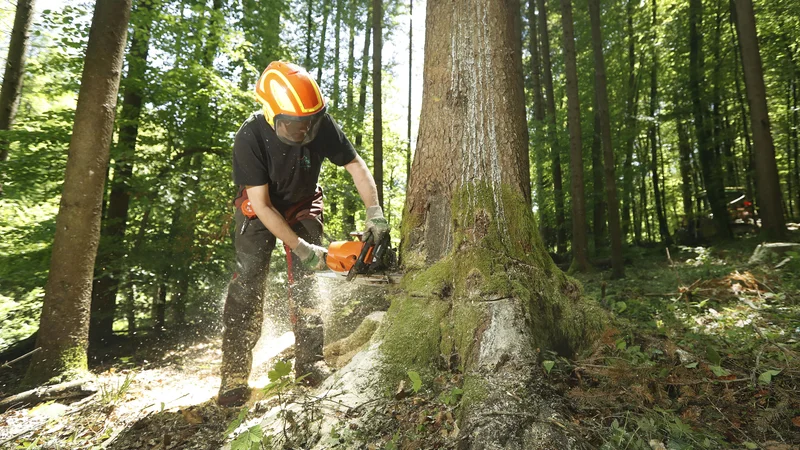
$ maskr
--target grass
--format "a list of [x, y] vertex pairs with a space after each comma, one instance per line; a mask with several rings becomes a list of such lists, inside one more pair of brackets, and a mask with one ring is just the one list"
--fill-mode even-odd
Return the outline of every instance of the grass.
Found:
[[626, 448], [630, 449], [669, 448], [776, 448], [800, 440], [800, 291], [796, 274], [800, 272], [800, 257], [778, 270], [762, 267], [749, 267], [746, 263], [757, 242], [750, 240], [713, 248], [684, 249], [671, 255], [671, 263], [664, 251], [645, 251], [633, 257], [636, 263], [626, 268], [626, 279], [609, 281], [609, 273], [599, 272], [579, 276], [587, 293], [599, 299], [613, 313], [612, 325], [592, 352], [575, 361], [553, 358], [558, 361], [549, 375], [578, 408], [577, 421], [601, 448]]

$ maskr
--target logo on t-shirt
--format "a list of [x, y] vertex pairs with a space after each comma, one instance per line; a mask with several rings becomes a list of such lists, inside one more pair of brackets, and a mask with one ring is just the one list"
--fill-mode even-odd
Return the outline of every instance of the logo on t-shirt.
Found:
[[299, 158], [299, 164], [301, 168], [306, 169], [310, 169], [311, 167], [311, 163], [310, 158], [306, 155], [304, 155]]

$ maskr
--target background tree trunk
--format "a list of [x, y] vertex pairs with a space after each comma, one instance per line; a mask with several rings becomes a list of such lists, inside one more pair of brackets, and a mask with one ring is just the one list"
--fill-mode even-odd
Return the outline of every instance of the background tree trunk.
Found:
[[734, 0], [736, 5], [736, 22], [738, 26], [743, 69], [748, 100], [750, 108], [756, 166], [756, 174], [758, 181], [759, 213], [762, 223], [762, 229], [766, 236], [772, 239], [781, 239], [785, 234], [785, 226], [774, 146], [771, 133], [761, 59], [758, 44], [752, 0]]
[[556, 113], [549, 37], [546, 0], [537, 0], [538, 9], [542, 64], [544, 72], [544, 81], [546, 98], [548, 129], [547, 133], [551, 151], [554, 197], [556, 220], [556, 227], [557, 253], [562, 254], [566, 252], [566, 227], [563, 186], [561, 165], [560, 148], [556, 123]]
[[589, 267], [587, 247], [588, 247], [585, 205], [581, 126], [580, 117], [580, 101], [579, 96], [574, 31], [571, 0], [561, 0], [562, 10], [562, 24], [565, 55], [566, 88], [568, 101], [568, 126], [570, 138], [570, 165], [572, 225], [572, 260], [571, 271], [586, 271]]
[[[15, 15], [14, 24], [12, 29], [2, 88], [0, 92], [0, 131], [8, 131], [14, 123], [21, 89], [31, 22], [34, 5], [34, 0], [18, 0]], [[7, 161], [9, 152], [9, 144], [7, 140], [0, 138], [0, 162]]]
[[726, 205], [723, 181], [710, 134], [710, 130], [706, 122], [708, 110], [704, 97], [703, 86], [705, 82], [704, 70], [703, 41], [701, 33], [703, 9], [702, 0], [690, 0], [689, 11], [690, 34], [689, 38], [690, 48], [689, 74], [693, 113], [697, 137], [697, 144], [707, 198], [713, 213], [717, 236], [724, 239], [729, 239], [733, 237], [729, 222], [728, 213]]
[[330, 11], [330, 0], [323, 0], [321, 14], [322, 26], [318, 49], [318, 55], [316, 63], [317, 70], [316, 79], [320, 85], [322, 82], [322, 70], [325, 65], [326, 53], [326, 42], [327, 26], [329, 21]]
[[93, 287], [90, 327], [90, 343], [107, 341], [112, 337], [117, 293], [125, 268], [122, 258], [127, 253], [125, 249], [125, 236], [128, 218], [128, 211], [131, 195], [129, 184], [133, 171], [133, 165], [139, 128], [139, 117], [142, 109], [144, 85], [141, 81], [145, 79], [151, 26], [159, 7], [158, 3], [152, 0], [140, 0], [132, 14], [133, 30], [130, 49], [127, 57], [128, 71], [122, 83], [124, 91], [117, 148], [114, 154], [114, 173], [108, 207], [101, 232], [101, 238], [97, 254]]
[[560, 415], [550, 400], [542, 401], [542, 372], [537, 368], [535, 348], [556, 348], [568, 354], [591, 340], [603, 317], [581, 298], [576, 285], [552, 264], [535, 229], [531, 210], [527, 128], [523, 103], [503, 100], [523, 97], [519, 2], [512, 0], [464, 0], [460, 2], [428, 0], [422, 115], [402, 229], [402, 260], [407, 271], [404, 294], [389, 308], [381, 346], [384, 380], [391, 387], [411, 369], [427, 378], [436, 372], [437, 361], [448, 361], [447, 366], [464, 374], [464, 394], [460, 436], [462, 448], [534, 448], [547, 441], [554, 449], [570, 447], [561, 430], [546, 418]]
[[651, 170], [656, 212], [659, 225], [659, 233], [662, 243], [668, 246], [672, 245], [672, 241], [667, 223], [665, 211], [665, 206], [663, 205], [661, 179], [659, 172], [658, 144], [656, 131], [657, 125], [658, 87], [658, 73], [659, 65], [656, 42], [657, 38], [657, 1], [652, 0], [652, 58], [650, 100], [650, 113], [651, 121], [648, 132], [651, 148]]
[[538, 221], [539, 231], [545, 243], [551, 242], [544, 219], [546, 204], [544, 182], [544, 146], [539, 142], [539, 138], [543, 134], [539, 131], [544, 124], [545, 114], [545, 109], [541, 78], [541, 60], [540, 60], [535, 0], [528, 0], [529, 47], [531, 57], [530, 61], [531, 71], [531, 86], [533, 93], [534, 126], [535, 134], [531, 138], [535, 164], [535, 201], [540, 217]]
[[92, 275], [100, 231], [100, 212], [119, 84], [131, 5], [131, 0], [97, 0], [92, 21], [71, 140], [62, 196], [56, 223], [56, 232], [36, 346], [43, 349], [33, 356], [26, 378], [27, 384], [37, 384], [62, 376], [68, 377], [87, 368], [87, 351]]
[[[608, 208], [608, 220], [612, 251], [612, 277], [619, 278], [624, 276], [624, 260], [622, 246], [622, 236], [619, 213], [619, 205], [616, 184], [616, 169], [613, 144], [611, 134], [610, 116], [608, 102], [607, 85], [601, 28], [599, 0], [589, 0], [589, 9], [592, 31], [593, 52], [595, 61], [597, 112], [602, 140], [604, 161], [605, 181], [605, 191]], [[598, 185], [595, 189], [600, 189]]]
[[374, 37], [373, 52], [373, 86], [372, 86], [373, 98], [373, 172], [378, 194], [379, 203], [382, 208], [384, 206], [383, 185], [383, 174], [382, 107], [382, 92], [381, 88], [382, 78], [382, 27], [383, 15], [382, 0], [373, 0], [373, 33]]
[[623, 237], [627, 239], [630, 231], [634, 184], [633, 161], [633, 148], [636, 134], [637, 98], [637, 85], [635, 60], [635, 39], [633, 25], [634, 0], [628, 0], [626, 6], [628, 50], [628, 77], [625, 122], [626, 137], [625, 156], [623, 171], [623, 186], [622, 231]]
[[413, 63], [413, 0], [409, 0], [409, 51], [408, 74], [408, 91], [407, 132], [406, 165], [406, 188], [410, 182], [411, 168], [412, 140], [412, 109]]

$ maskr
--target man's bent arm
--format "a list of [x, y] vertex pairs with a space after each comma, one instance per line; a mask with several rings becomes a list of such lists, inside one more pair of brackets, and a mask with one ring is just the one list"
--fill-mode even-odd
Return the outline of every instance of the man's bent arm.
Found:
[[360, 156], [356, 156], [354, 160], [344, 166], [353, 178], [356, 187], [362, 200], [367, 208], [379, 205], [377, 189], [374, 179], [366, 164]]
[[281, 213], [275, 208], [270, 199], [268, 185], [260, 186], [246, 186], [248, 198], [255, 213], [260, 220], [270, 232], [293, 250], [299, 245], [299, 239], [297, 235], [288, 224]]

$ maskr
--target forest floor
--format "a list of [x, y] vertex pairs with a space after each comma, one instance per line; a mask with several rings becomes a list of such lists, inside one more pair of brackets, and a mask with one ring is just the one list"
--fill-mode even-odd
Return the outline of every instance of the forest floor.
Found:
[[[664, 250], [629, 248], [625, 280], [610, 280], [607, 270], [579, 276], [586, 293], [599, 299], [611, 313], [611, 326], [590, 352], [573, 361], [544, 353], [542, 369], [572, 406], [572, 423], [561, 424], [592, 447], [616, 449], [738, 448], [779, 450], [800, 448], [800, 255], [790, 255], [790, 260], [751, 265], [748, 260], [758, 242], [752, 238], [721, 246], [674, 249], [669, 260]], [[254, 400], [248, 410], [218, 408], [213, 401], [219, 381], [220, 338], [194, 332], [148, 338], [136, 344], [136, 351], [93, 368], [99, 393], [77, 401], [53, 401], [0, 413], [0, 448], [27, 449], [217, 449], [247, 428], [244, 423], [254, 424], [274, 403], [274, 399]], [[455, 448], [459, 376], [429, 381], [395, 398], [381, 400], [381, 431], [357, 448], [416, 449]], [[263, 388], [276, 378], [277, 362], [291, 357], [292, 334], [266, 336], [259, 342], [252, 385]], [[352, 443], [365, 441], [351, 425], [335, 431], [327, 444], [330, 448], [356, 448]], [[8, 391], [22, 368], [0, 369], [0, 390]]]

